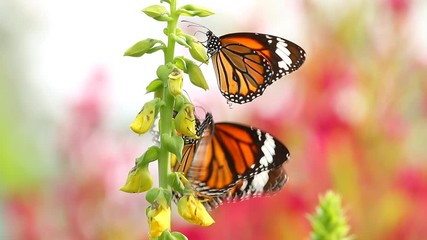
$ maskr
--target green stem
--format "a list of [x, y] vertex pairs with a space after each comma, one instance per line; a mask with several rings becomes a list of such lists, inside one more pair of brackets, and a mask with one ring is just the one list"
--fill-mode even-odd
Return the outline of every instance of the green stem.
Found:
[[[172, 33], [175, 34], [178, 20], [178, 16], [176, 12], [176, 0], [171, 0], [170, 5], [170, 15], [173, 20], [169, 21], [167, 25], [169, 35], [170, 34]], [[168, 36], [168, 44], [167, 48], [165, 52], [165, 64], [172, 62], [174, 57], [175, 41], [172, 37]]]
[[[161, 137], [160, 141], [162, 146], [164, 146], [162, 138], [163, 134], [172, 135], [173, 128], [172, 125], [172, 118], [174, 103], [174, 97], [170, 94], [168, 89], [165, 88], [163, 92], [163, 99], [165, 104], [160, 108], [160, 119], [159, 124]], [[163, 188], [168, 188], [167, 178], [171, 171], [170, 168], [170, 154], [165, 148], [161, 147], [159, 155], [158, 167], [159, 175], [159, 186]], [[179, 16], [176, 13], [176, 0], [170, 0], [170, 13], [173, 20], [169, 21], [167, 26], [168, 30], [168, 33], [176, 33], [176, 27]], [[168, 45], [165, 51], [165, 64], [172, 63], [174, 56], [175, 43], [174, 38], [168, 37]], [[165, 87], [168, 79], [162, 79]]]

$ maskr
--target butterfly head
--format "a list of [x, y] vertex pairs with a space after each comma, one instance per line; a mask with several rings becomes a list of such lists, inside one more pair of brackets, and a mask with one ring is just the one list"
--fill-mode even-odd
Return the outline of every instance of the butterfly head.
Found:
[[207, 52], [208, 56], [210, 57], [217, 53], [221, 48], [221, 45], [220, 38], [215, 35], [214, 35], [212, 31], [208, 30], [206, 33], [207, 41], [207, 46], [206, 44]]

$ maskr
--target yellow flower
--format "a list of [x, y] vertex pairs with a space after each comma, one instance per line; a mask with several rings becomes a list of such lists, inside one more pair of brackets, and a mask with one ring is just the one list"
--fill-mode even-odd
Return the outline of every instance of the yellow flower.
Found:
[[173, 68], [171, 73], [168, 76], [168, 87], [170, 92], [173, 96], [177, 96], [182, 94], [182, 90], [183, 80], [182, 72], [177, 68]]
[[147, 132], [151, 127], [152, 126], [157, 113], [156, 109], [156, 105], [160, 99], [156, 98], [151, 101], [146, 103], [133, 122], [130, 127], [135, 133], [139, 134], [143, 134]]
[[150, 189], [152, 189], [151, 188], [153, 184], [153, 180], [149, 172], [148, 168], [148, 164], [145, 164], [141, 166], [140, 167], [136, 166], [132, 168], [128, 175], [125, 185], [120, 188], [121, 191], [131, 193], [137, 193], [144, 192]]
[[156, 202], [152, 204], [147, 213], [148, 220], [149, 226], [149, 235], [150, 239], [152, 238], [156, 238], [160, 237], [162, 233], [170, 228], [171, 209], [170, 208], [167, 204], [160, 204]]
[[181, 216], [189, 222], [197, 225], [204, 226], [208, 226], [214, 223], [215, 222], [206, 210], [202, 203], [198, 200], [197, 200], [193, 194], [189, 194], [191, 195], [186, 195], [181, 198], [178, 203], [178, 211]]
[[177, 131], [182, 134], [189, 137], [194, 138], [198, 138], [195, 127], [196, 121], [195, 123], [194, 107], [191, 103], [186, 103], [181, 109], [178, 113], [175, 118], [175, 126]]

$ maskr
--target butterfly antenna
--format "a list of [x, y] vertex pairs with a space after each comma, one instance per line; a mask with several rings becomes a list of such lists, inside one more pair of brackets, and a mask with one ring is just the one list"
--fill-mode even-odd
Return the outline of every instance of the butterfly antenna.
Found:
[[181, 22], [189, 23], [191, 24], [186, 27], [200, 27], [205, 29], [209, 31], [210, 31], [210, 29], [200, 24], [196, 23], [186, 20], [181, 20]]
[[[196, 34], [201, 33], [205, 36], [206, 36], [206, 32], [200, 31], [202, 30], [199, 30], [193, 33], [195, 34], [192, 35], [196, 36]], [[204, 41], [198, 41], [201, 43], [205, 43], [208, 41], [206, 40]]]
[[201, 106], [195, 106], [195, 108], [200, 109], [201, 109], [205, 116], [207, 113], [206, 109]]
[[187, 91], [183, 89], [183, 91], [184, 91], [186, 96], [187, 96], [188, 101], [192, 104], [193, 104], [193, 103]]

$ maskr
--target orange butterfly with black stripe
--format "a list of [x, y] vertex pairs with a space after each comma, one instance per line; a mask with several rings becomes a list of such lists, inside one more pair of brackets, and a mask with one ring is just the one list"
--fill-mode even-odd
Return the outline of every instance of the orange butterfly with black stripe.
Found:
[[227, 34], [219, 37], [215, 35], [209, 29], [206, 34], [207, 38], [206, 46], [208, 55], [212, 60], [219, 88], [223, 96], [228, 100], [232, 102], [241, 104], [249, 102], [262, 95], [267, 86], [286, 75], [296, 70], [302, 65], [305, 60], [306, 54], [304, 50], [296, 44], [283, 38], [271, 35], [258, 33], [247, 33], [249, 32]]
[[[233, 202], [247, 199], [258, 196], [270, 195], [280, 190], [286, 182], [288, 178], [283, 165], [290, 157], [288, 149], [279, 141], [271, 135], [259, 129], [233, 123], [214, 123], [211, 114], [207, 112], [205, 120], [201, 123], [197, 120], [197, 131], [201, 139], [195, 139], [184, 137], [185, 142], [182, 159], [174, 166], [174, 171], [183, 172], [191, 184], [197, 196], [204, 204], [207, 209], [213, 209], [225, 202]], [[175, 193], [175, 198], [179, 200], [179, 193]]]

